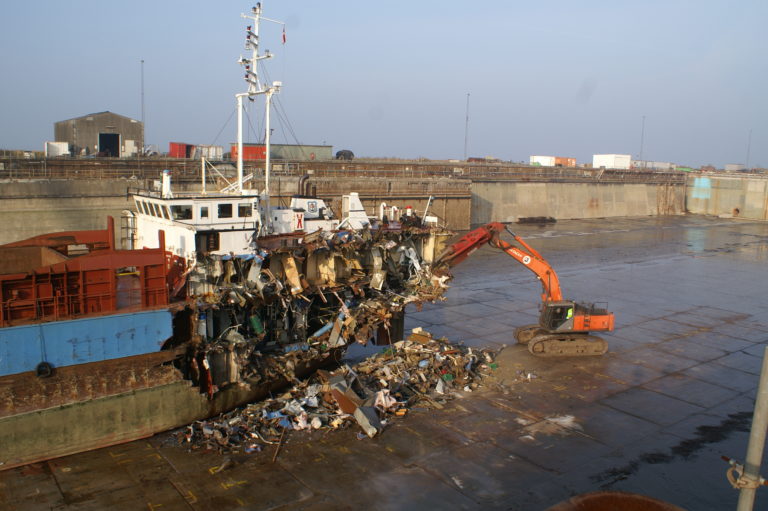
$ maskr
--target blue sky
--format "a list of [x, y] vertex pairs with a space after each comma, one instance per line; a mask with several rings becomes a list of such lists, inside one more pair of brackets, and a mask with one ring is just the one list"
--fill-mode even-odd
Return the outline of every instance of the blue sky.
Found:
[[[283, 143], [329, 144], [360, 156], [446, 159], [464, 156], [466, 93], [470, 93], [468, 156], [491, 156], [520, 162], [533, 154], [572, 156], [585, 163], [596, 153], [639, 154], [642, 119], [645, 115], [643, 158], [691, 165], [744, 163], [751, 128], [750, 164], [768, 166], [768, 2], [762, 0], [720, 1], [478, 1], [352, 1], [266, 0], [265, 16], [286, 22], [287, 45], [281, 45], [280, 26], [264, 24], [262, 44], [277, 56], [267, 65], [270, 79], [283, 81], [279, 110], [290, 123], [276, 121], [273, 141]], [[245, 20], [240, 17], [253, 3], [211, 0], [110, 2], [101, 0], [45, 1], [7, 2], [0, 23], [0, 112], [0, 148], [41, 149], [45, 140], [52, 140], [55, 121], [106, 110], [141, 119], [140, 62], [143, 58], [147, 142], [167, 151], [169, 141], [225, 145], [235, 140], [234, 94], [246, 89], [236, 60], [243, 51]], [[262, 132], [263, 113], [255, 106], [249, 114], [251, 132]]]

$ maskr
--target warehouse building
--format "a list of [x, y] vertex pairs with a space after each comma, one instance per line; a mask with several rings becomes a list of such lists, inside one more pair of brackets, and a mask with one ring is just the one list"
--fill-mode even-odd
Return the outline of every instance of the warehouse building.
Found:
[[62, 121], [56, 122], [54, 126], [55, 142], [68, 142], [72, 156], [98, 155], [108, 157], [130, 157], [139, 155], [144, 144], [144, 127], [141, 122], [109, 111], [105, 111]]

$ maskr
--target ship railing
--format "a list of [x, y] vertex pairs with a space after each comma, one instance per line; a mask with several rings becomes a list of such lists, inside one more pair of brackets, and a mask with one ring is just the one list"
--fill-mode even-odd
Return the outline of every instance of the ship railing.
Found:
[[139, 310], [149, 307], [160, 307], [168, 304], [167, 289], [163, 288], [138, 289], [122, 290], [114, 294], [109, 293], [93, 294], [86, 296], [79, 294], [59, 295], [34, 299], [22, 298], [14, 298], [0, 302], [0, 326], [4, 327], [36, 321], [58, 321], [93, 315], [99, 315], [128, 312]]

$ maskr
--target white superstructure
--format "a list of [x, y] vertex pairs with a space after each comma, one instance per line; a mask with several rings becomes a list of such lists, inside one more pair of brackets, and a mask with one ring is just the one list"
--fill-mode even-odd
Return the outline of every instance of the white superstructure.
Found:
[[218, 255], [249, 253], [255, 235], [259, 230], [261, 223], [258, 207], [259, 201], [257, 196], [214, 194], [204, 196], [164, 198], [147, 194], [136, 194], [134, 198], [136, 209], [134, 222], [136, 227], [135, 248], [158, 248], [158, 231], [164, 231], [167, 250], [190, 261], [194, 260], [196, 254], [204, 253]]

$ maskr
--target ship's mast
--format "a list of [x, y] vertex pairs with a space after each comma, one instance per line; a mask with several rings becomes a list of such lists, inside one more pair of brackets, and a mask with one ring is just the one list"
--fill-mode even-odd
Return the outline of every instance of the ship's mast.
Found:
[[238, 116], [237, 117], [237, 151], [238, 155], [237, 160], [238, 186], [239, 193], [243, 194], [243, 121], [242, 117], [243, 109], [243, 98], [252, 99], [255, 95], [265, 94], [265, 127], [266, 131], [265, 138], [265, 185], [264, 194], [268, 210], [269, 194], [270, 160], [270, 111], [272, 95], [278, 93], [283, 83], [276, 81], [268, 87], [261, 83], [258, 73], [258, 64], [260, 60], [272, 58], [272, 54], [267, 50], [264, 55], [259, 55], [259, 29], [260, 21], [263, 20], [283, 25], [280, 21], [273, 20], [262, 16], [262, 5], [259, 1], [249, 14], [241, 14], [241, 17], [252, 20], [252, 25], [247, 26], [245, 49], [251, 51], [251, 58], [245, 58], [241, 56], [238, 62], [245, 67], [245, 79], [248, 84], [247, 92], [236, 94]]

